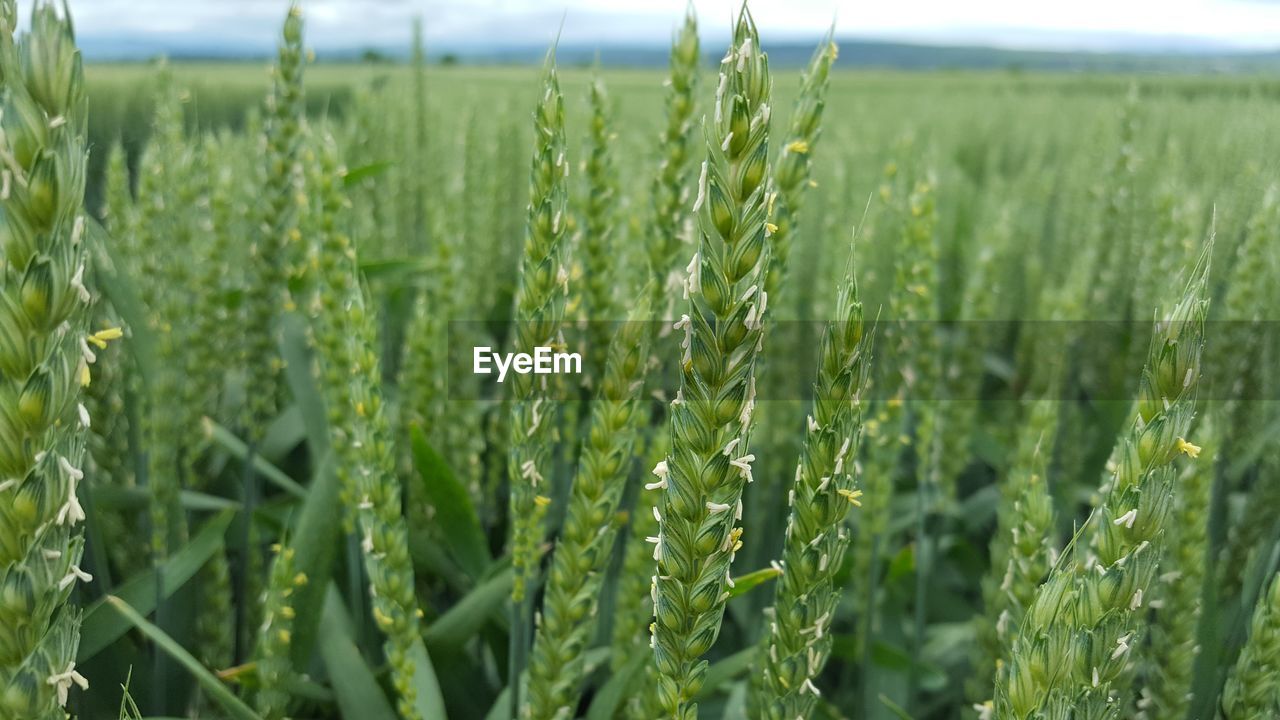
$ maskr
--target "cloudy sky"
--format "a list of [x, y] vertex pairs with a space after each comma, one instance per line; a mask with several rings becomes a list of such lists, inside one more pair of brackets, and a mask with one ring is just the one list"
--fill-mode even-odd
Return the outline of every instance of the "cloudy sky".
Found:
[[[1280, 49], [1280, 0], [897, 0], [888, 3], [863, 0], [754, 0], [752, 10], [766, 35], [801, 38], [819, 35], [835, 17], [839, 35], [943, 43], [977, 43], [1020, 48], [1079, 49], [1162, 49], [1179, 48]], [[376, 46], [403, 46], [408, 40], [411, 17], [423, 16], [429, 44], [438, 49], [517, 44], [544, 44], [555, 35], [563, 20], [562, 42], [577, 44], [612, 43], [645, 44], [665, 43], [687, 0], [305, 0], [310, 43], [319, 50]], [[269, 48], [288, 0], [70, 0], [82, 40], [127, 40], [141, 45]], [[718, 40], [726, 31], [738, 0], [694, 0], [707, 39]]]

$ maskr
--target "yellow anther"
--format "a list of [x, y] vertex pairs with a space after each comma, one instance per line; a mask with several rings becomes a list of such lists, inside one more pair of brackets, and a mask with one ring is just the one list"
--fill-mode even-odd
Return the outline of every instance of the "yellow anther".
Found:
[[741, 539], [743, 532], [742, 527], [735, 527], [730, 531], [730, 536], [732, 551], [735, 552], [742, 548], [743, 546]]
[[111, 327], [89, 335], [86, 340], [101, 349], [106, 349], [108, 341], [114, 340], [123, 337], [123, 332], [121, 328], [117, 327]]
[[859, 499], [864, 493], [860, 490], [838, 489], [838, 494], [847, 499], [852, 504], [857, 507], [861, 507], [862, 503]]
[[808, 143], [803, 140], [795, 140], [788, 144], [785, 149], [790, 152], [793, 152], [799, 154], [807, 154], [810, 148]]
[[534, 497], [535, 504], [539, 507], [546, 507], [551, 504], [551, 500], [548, 496], [538, 495]]
[[1185, 454], [1193, 459], [1198, 457], [1202, 449], [1202, 447], [1189, 442], [1183, 438], [1179, 437], [1176, 442], [1176, 450]]

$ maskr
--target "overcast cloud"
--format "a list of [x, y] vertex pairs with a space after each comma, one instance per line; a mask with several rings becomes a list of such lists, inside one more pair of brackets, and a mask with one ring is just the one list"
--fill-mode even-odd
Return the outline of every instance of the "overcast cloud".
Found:
[[[835, 17], [840, 36], [1063, 49], [1098, 49], [1200, 47], [1247, 49], [1280, 49], [1280, 2], [1261, 0], [971, 0], [897, 0], [891, 4], [859, 0], [756, 0], [751, 6], [765, 36], [810, 38], [822, 32]], [[665, 42], [684, 9], [686, 0], [305, 0], [309, 44], [320, 50], [404, 46], [408, 41], [413, 16], [424, 18], [428, 43], [439, 50], [481, 45], [545, 44], [555, 36], [563, 21], [562, 42], [577, 44], [611, 43], [652, 44]], [[87, 40], [128, 38], [145, 44], [270, 47], [288, 0], [70, 0], [80, 35]], [[713, 41], [723, 38], [738, 0], [694, 0], [706, 38]]]

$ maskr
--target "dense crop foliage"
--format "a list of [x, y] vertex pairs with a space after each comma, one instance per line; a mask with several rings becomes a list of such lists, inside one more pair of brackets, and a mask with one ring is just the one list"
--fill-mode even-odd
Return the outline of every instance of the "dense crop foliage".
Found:
[[[290, 9], [270, 77], [232, 67], [81, 68], [63, 11], [41, 1], [28, 34], [15, 35], [14, 3], [0, 0], [0, 247], [0, 717], [411, 718], [1018, 718], [1266, 719], [1280, 716], [1280, 374], [1280, 186], [1276, 96], [1264, 79], [859, 73], [844, 70], [828, 37], [805, 68], [774, 67], [746, 8], [719, 34], [677, 18], [669, 70], [557, 69], [553, 49], [542, 68], [431, 68], [419, 43], [407, 64], [363, 69], [316, 66], [307, 54], [303, 11]], [[473, 349], [531, 352], [536, 345], [583, 353], [581, 374], [475, 375]]]

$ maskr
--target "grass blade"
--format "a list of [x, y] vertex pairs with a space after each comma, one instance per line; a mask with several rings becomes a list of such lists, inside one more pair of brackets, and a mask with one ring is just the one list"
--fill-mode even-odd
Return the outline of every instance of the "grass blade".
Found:
[[423, 634], [428, 646], [457, 647], [476, 634], [486, 622], [500, 613], [511, 589], [513, 578], [511, 568], [506, 568], [478, 586], [428, 627]]
[[[220, 552], [224, 546], [225, 534], [235, 514], [229, 509], [212, 518], [187, 545], [171, 555], [162, 568], [164, 584], [160, 594], [167, 599], [194, 576], [216, 552]], [[106, 598], [89, 606], [84, 614], [77, 662], [83, 664], [127, 632], [128, 623], [105, 607]], [[151, 568], [120, 584], [115, 590], [116, 597], [145, 613], [153, 612], [156, 602], [156, 568]]]
[[442, 693], [432, 662], [423, 641], [419, 638], [413, 643], [410, 652], [414, 665], [414, 674], [413, 679], [416, 692], [416, 709], [422, 718], [446, 720], [447, 716]]
[[351, 619], [341, 600], [340, 594], [331, 583], [318, 583], [326, 588], [322, 614], [325, 632], [319, 635], [318, 648], [333, 686], [337, 703], [343, 717], [359, 717], [368, 720], [396, 720], [397, 716], [378, 683], [373, 671], [369, 668], [355, 643]]
[[[255, 452], [252, 458], [253, 468], [259, 475], [286, 492], [299, 498], [306, 498], [307, 490], [277, 467], [273, 465], [260, 454]], [[242, 462], [250, 456], [248, 447], [243, 441], [228, 430], [211, 419], [205, 417], [205, 431], [210, 440], [222, 448], [234, 458]]]
[[414, 426], [410, 431], [415, 468], [419, 474], [426, 499], [436, 510], [435, 520], [440, 526], [445, 543], [461, 568], [473, 578], [481, 577], [491, 561], [486, 537], [477, 513], [468, 493], [442, 456], [428, 444], [420, 428]]
[[86, 227], [87, 249], [93, 263], [95, 284], [103, 293], [128, 328], [129, 336], [126, 346], [138, 364], [138, 376], [144, 384], [156, 376], [155, 360], [157, 356], [156, 344], [146, 317], [146, 311], [130, 277], [125, 274], [122, 264], [116, 261], [112, 255], [113, 243], [107, 230], [95, 219], [86, 215]]
[[282, 337], [280, 345], [281, 356], [285, 364], [285, 376], [300, 413], [307, 443], [313, 457], [319, 458], [324, 456], [329, 447], [329, 430], [326, 411], [321, 394], [316, 387], [313, 371], [313, 361], [306, 337], [306, 325], [301, 317], [292, 314], [285, 317], [281, 323]]
[[303, 669], [314, 651], [317, 639], [325, 634], [319, 632], [323, 608], [327, 609], [326, 590], [338, 552], [338, 541], [341, 535], [340, 524], [333, 521], [339, 513], [339, 494], [340, 486], [331, 457], [327, 455], [318, 468], [292, 534], [291, 545], [295, 553], [295, 565], [298, 571], [305, 574], [310, 582], [295, 591], [293, 607], [296, 613], [291, 651], [295, 668]]
[[747, 574], [734, 579], [733, 586], [729, 589], [730, 597], [734, 598], [745, 594], [764, 583], [781, 575], [781, 570], [773, 567], [767, 567]]
[[586, 716], [586, 720], [609, 720], [617, 716], [623, 702], [631, 694], [633, 681], [643, 670], [650, 657], [644, 653], [637, 653], [617, 672], [610, 677], [593, 697]]
[[175, 660], [193, 676], [211, 700], [223, 708], [233, 720], [262, 720], [255, 712], [235, 696], [235, 694], [179, 644], [152, 623], [147, 620], [125, 601], [115, 596], [107, 596], [106, 601], [111, 608], [150, 639], [164, 652]]

